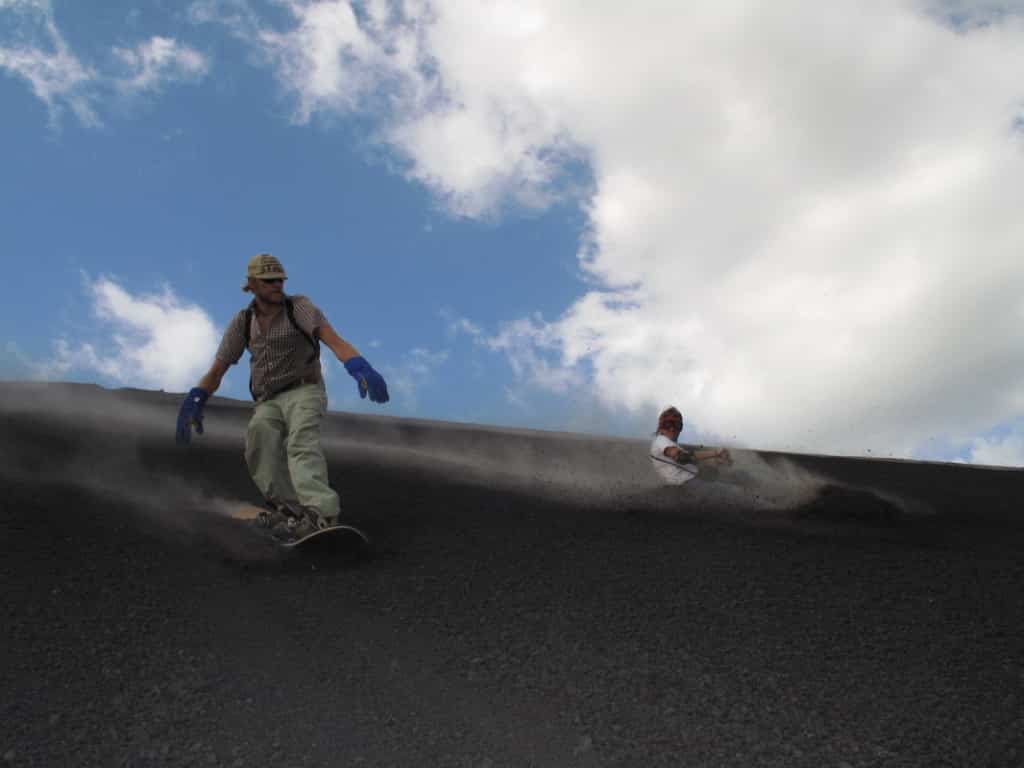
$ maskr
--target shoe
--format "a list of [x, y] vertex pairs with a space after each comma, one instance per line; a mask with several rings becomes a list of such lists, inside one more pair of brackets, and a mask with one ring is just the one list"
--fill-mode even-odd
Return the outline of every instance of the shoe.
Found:
[[291, 536], [291, 527], [289, 524], [290, 518], [278, 508], [268, 503], [255, 520], [255, 525], [259, 528], [267, 531], [276, 538], [283, 540], [288, 540]]
[[306, 506], [296, 505], [291, 510], [299, 514], [289, 519], [292, 535], [297, 539], [302, 538], [325, 528], [328, 527], [328, 523], [316, 508]]
[[277, 539], [283, 542], [293, 542], [303, 538], [320, 529], [318, 525], [306, 517], [299, 518], [286, 516], [277, 517], [272, 513], [261, 517], [258, 523]]
[[318, 528], [326, 527], [326, 519], [317, 508], [309, 506], [296, 505], [296, 509], [301, 515], [314, 522]]
[[307, 517], [289, 517], [284, 536], [285, 540], [294, 542], [300, 539], [304, 539], [311, 534], [314, 534], [321, 527]]
[[303, 506], [295, 502], [282, 502], [275, 499], [267, 501], [265, 508], [257, 519], [257, 524], [261, 527], [266, 529], [276, 538], [285, 542], [296, 541], [328, 526], [327, 521], [322, 517], [317, 509]]

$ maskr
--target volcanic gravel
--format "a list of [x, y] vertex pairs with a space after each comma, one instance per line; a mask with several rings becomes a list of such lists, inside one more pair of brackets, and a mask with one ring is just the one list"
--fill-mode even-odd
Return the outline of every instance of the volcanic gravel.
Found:
[[[166, 426], [147, 430], [97, 413], [81, 417], [15, 410], [20, 398], [8, 395], [0, 415], [3, 630], [0, 759], [10, 766], [802, 766], [1024, 766], [1024, 472], [805, 457], [804, 465], [827, 465], [835, 482], [793, 514], [761, 525], [755, 511], [665, 506], [665, 490], [598, 503], [517, 487], [492, 487], [453, 469], [362, 459], [359, 449], [329, 451], [331, 479], [342, 495], [346, 519], [372, 534], [375, 550], [361, 561], [277, 557], [274, 547], [218, 513], [216, 499], [257, 500], [244, 468], [241, 431], [212, 431], [186, 448], [173, 444], [176, 396], [135, 394]], [[898, 488], [933, 514], [904, 516], [876, 496], [845, 486]], [[110, 413], [124, 401], [110, 393]]]

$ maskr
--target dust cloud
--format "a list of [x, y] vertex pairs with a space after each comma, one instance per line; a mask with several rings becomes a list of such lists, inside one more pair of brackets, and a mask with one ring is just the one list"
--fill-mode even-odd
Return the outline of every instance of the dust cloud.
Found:
[[[837, 481], [782, 455], [767, 458], [753, 450], [733, 450], [734, 466], [721, 469], [714, 482], [701, 478], [681, 487], [663, 487], [649, 460], [647, 439], [604, 438], [564, 433], [484, 427], [475, 425], [331, 412], [324, 421], [322, 440], [329, 463], [372, 467], [428, 482], [463, 484], [600, 509], [650, 508], [692, 514], [747, 518], [793, 515], [812, 507], [827, 489], [834, 495]], [[0, 417], [7, 425], [8, 438], [0, 442], [1, 474], [26, 481], [70, 485], [136, 511], [167, 531], [186, 536], [207, 536], [256, 493], [244, 469], [243, 444], [252, 404], [216, 398], [206, 407], [205, 434], [192, 440], [228, 459], [218, 465], [234, 479], [226, 480], [204, 470], [202, 454], [174, 444], [174, 431], [181, 394], [128, 390], [109, 391], [92, 385], [54, 384], [4, 384], [0, 386]], [[871, 495], [905, 512], [924, 513], [913, 502], [891, 492], [849, 485], [845, 489]]]

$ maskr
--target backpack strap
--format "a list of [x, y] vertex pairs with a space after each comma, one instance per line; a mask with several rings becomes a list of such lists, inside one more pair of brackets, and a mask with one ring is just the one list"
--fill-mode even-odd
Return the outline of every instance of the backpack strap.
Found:
[[[251, 305], [244, 310], [243, 321], [243, 328], [244, 348], [250, 351], [250, 357], [252, 356], [252, 352], [250, 348], [251, 330], [251, 326], [254, 312]], [[250, 373], [249, 384], [249, 388], [250, 394], [254, 402], [257, 401], [253, 386], [253, 379]]]
[[291, 297], [285, 297], [284, 301], [287, 316], [293, 327], [300, 332], [307, 341], [313, 348], [313, 353], [306, 362], [307, 366], [320, 358], [320, 351], [319, 340], [305, 332], [298, 324], [295, 318], [293, 303]]
[[248, 349], [249, 347], [251, 335], [251, 327], [253, 316], [253, 308], [250, 306], [244, 310], [243, 335], [245, 348]]

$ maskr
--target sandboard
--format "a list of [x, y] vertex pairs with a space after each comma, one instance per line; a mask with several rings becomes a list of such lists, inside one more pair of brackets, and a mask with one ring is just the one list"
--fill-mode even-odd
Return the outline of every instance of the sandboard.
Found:
[[[704, 479], [710, 480], [717, 479], [718, 471], [721, 467], [733, 467], [733, 460], [730, 454], [726, 448], [726, 457], [705, 459], [692, 463], [681, 463], [676, 460], [657, 456], [653, 454], [648, 454], [651, 460], [669, 465], [683, 470], [692, 476], [701, 474]], [[688, 468], [695, 465], [699, 471], [696, 472]]]
[[228, 511], [231, 517], [249, 524], [253, 530], [283, 550], [293, 552], [312, 555], [327, 555], [340, 554], [350, 556], [363, 554], [370, 547], [370, 539], [362, 530], [350, 525], [336, 525], [320, 529], [294, 541], [285, 541], [277, 538], [267, 530], [256, 525], [255, 521], [263, 511], [260, 507], [242, 503]]
[[354, 526], [346, 525], [337, 525], [321, 529], [292, 542], [280, 542], [281, 548], [300, 550], [304, 553], [311, 554], [356, 554], [365, 550], [369, 545], [369, 539], [365, 533]]

